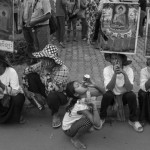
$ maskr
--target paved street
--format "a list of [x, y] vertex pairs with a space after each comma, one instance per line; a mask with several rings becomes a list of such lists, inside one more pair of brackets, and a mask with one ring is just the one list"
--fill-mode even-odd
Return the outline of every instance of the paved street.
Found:
[[[50, 111], [48, 108], [44, 111], [40, 111], [35, 108], [30, 108], [24, 107], [24, 115], [27, 121], [25, 125], [1, 125], [0, 128], [1, 133], [0, 136], [0, 150], [60, 150], [73, 150], [75, 149], [72, 145], [68, 137], [63, 133], [61, 129], [52, 129], [51, 124], [51, 118]], [[150, 128], [149, 124], [146, 125], [143, 133], [138, 133], [133, 130], [131, 126], [129, 126], [127, 122], [121, 122], [114, 121], [105, 123], [104, 127], [99, 131], [94, 131], [93, 133], [85, 135], [82, 140], [83, 142], [87, 144], [88, 150], [142, 150], [149, 150]], [[94, 49], [93, 46], [88, 46], [86, 42], [81, 40], [80, 32], [78, 32], [78, 42], [71, 42], [67, 43], [65, 49], [59, 49], [60, 56], [70, 70], [70, 76], [71, 80], [76, 80], [74, 79], [82, 80], [83, 75], [87, 73], [91, 75], [91, 78], [100, 83], [103, 84], [103, 75], [102, 77], [103, 68], [109, 63], [104, 60], [103, 53], [100, 52], [100, 50]], [[139, 87], [139, 77], [140, 69], [145, 66], [144, 49], [144, 38], [139, 38], [137, 50], [137, 54], [129, 57], [133, 62], [131, 66], [134, 70], [135, 76], [135, 81], [134, 90], [137, 94]], [[25, 65], [21, 66], [16, 66], [16, 69], [19, 71], [20, 77], [22, 72]], [[64, 108], [61, 108], [61, 111], [64, 112]]]

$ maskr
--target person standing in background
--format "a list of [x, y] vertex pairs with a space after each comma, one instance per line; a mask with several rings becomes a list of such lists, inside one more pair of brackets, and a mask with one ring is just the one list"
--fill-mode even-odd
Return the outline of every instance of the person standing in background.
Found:
[[68, 2], [67, 0], [56, 0], [56, 15], [58, 28], [57, 35], [57, 39], [59, 43], [62, 48], [65, 48], [64, 42], [65, 28], [65, 21], [66, 13], [66, 9]]
[[31, 17], [31, 13], [33, 12], [29, 11], [32, 9], [32, 1], [34, 0], [24, 0], [20, 6], [19, 13], [18, 28], [19, 32], [22, 32], [23, 31], [24, 38], [27, 43], [27, 46], [26, 53], [28, 57], [31, 57], [31, 53], [34, 52], [35, 52], [35, 46], [33, 37], [32, 32], [31, 26], [30, 28], [29, 25], [29, 21]]
[[139, 2], [141, 9], [140, 17], [139, 30], [139, 36], [143, 37], [143, 28], [145, 23], [146, 15], [146, 8], [147, 4], [146, 0], [139, 0]]
[[37, 51], [41, 51], [48, 43], [49, 45], [50, 39], [50, 35], [49, 20], [51, 16], [51, 6], [49, 0], [34, 0], [34, 3], [32, 3], [32, 12], [31, 19], [29, 25], [32, 29], [33, 35], [35, 40], [36, 50]]
[[81, 33], [82, 40], [86, 40], [87, 38], [87, 31], [88, 27], [85, 14], [86, 9], [87, 5], [87, 0], [80, 0], [80, 9], [78, 14], [78, 18], [81, 19], [81, 24], [82, 28]]
[[67, 35], [67, 39], [68, 43], [70, 39], [71, 25], [73, 28], [73, 40], [76, 41], [77, 41], [76, 36], [76, 27], [77, 19], [77, 15], [80, 9], [80, 0], [70, 0], [68, 5], [67, 6], [68, 20], [67, 22], [68, 26]]
[[27, 51], [28, 56], [31, 57], [32, 57], [31, 53], [33, 52], [42, 50], [49, 42], [50, 35], [49, 20], [49, 19], [51, 15], [51, 8], [49, 0], [24, 0], [24, 1], [20, 9], [19, 28], [19, 29], [23, 29], [24, 38], [28, 44]]

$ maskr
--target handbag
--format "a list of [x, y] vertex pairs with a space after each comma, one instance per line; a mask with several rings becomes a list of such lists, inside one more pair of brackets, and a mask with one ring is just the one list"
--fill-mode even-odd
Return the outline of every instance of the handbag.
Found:
[[57, 22], [56, 17], [55, 18], [52, 14], [51, 17], [49, 20], [50, 34], [50, 35], [56, 32], [58, 28], [57, 26]]

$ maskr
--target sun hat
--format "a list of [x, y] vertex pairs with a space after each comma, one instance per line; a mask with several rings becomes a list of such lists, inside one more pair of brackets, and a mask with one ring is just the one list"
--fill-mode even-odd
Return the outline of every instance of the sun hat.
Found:
[[125, 66], [129, 65], [133, 62], [128, 58], [127, 57], [125, 54], [109, 53], [105, 53], [104, 56], [106, 61], [110, 62], [111, 64], [111, 56], [114, 54], [118, 55], [122, 60], [122, 65]]
[[0, 63], [6, 64], [9, 68], [11, 65], [9, 61], [6, 57], [5, 55], [1, 54], [0, 55]]
[[32, 53], [33, 57], [38, 58], [50, 58], [54, 60], [56, 64], [62, 65], [63, 63], [63, 62], [58, 56], [58, 48], [54, 45], [49, 44], [45, 46], [45, 48], [41, 51]]

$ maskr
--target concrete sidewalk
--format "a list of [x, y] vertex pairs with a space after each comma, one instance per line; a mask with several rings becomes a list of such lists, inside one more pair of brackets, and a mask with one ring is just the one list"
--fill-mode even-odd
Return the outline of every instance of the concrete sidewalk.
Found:
[[[1, 125], [0, 128], [1, 132], [0, 137], [0, 150], [62, 150], [73, 150], [75, 149], [72, 145], [69, 138], [64, 134], [61, 128], [57, 129], [53, 129], [51, 126], [51, 113], [49, 109], [43, 110], [45, 111], [40, 111], [35, 108], [30, 108], [32, 109], [25, 108], [24, 113], [26, 121], [27, 120], [26, 124], [22, 125]], [[86, 145], [87, 143], [88, 150], [142, 150], [149, 150], [150, 128], [149, 124], [146, 125], [143, 133], [138, 133], [133, 130], [131, 126], [128, 125], [127, 121], [123, 122], [113, 121], [112, 123], [110, 122], [105, 123], [103, 128], [90, 134], [85, 135], [82, 140]], [[70, 70], [70, 74], [71, 80], [76, 80], [74, 79], [82, 80], [83, 75], [87, 73], [91, 75], [91, 78], [100, 83], [103, 84], [103, 75], [102, 77], [103, 68], [109, 63], [104, 60], [103, 54], [98, 50], [93, 48], [93, 46], [88, 46], [86, 42], [81, 40], [80, 31], [78, 33], [78, 42], [68, 42], [65, 49], [60, 48], [59, 51], [60, 56]], [[129, 56], [133, 63], [131, 65], [134, 70], [135, 76], [135, 80], [134, 91], [137, 92], [139, 88], [139, 77], [140, 69], [145, 66], [144, 49], [144, 38], [139, 38], [137, 50], [137, 54], [133, 56]], [[20, 78], [25, 65], [23, 66], [16, 66], [16, 68], [19, 72]], [[63, 115], [65, 111], [63, 107], [61, 110]]]

